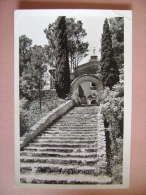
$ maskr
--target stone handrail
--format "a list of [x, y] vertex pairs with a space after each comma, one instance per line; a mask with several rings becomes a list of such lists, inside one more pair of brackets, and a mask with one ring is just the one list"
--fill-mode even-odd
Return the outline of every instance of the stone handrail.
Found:
[[39, 121], [32, 127], [31, 127], [29, 132], [24, 135], [24, 136], [20, 138], [20, 148], [22, 151], [23, 147], [24, 147], [40, 133], [44, 130], [44, 128], [51, 124], [54, 121], [63, 115], [69, 110], [75, 106], [76, 105], [76, 101], [74, 100], [68, 100], [68, 101], [62, 104], [56, 108], [54, 109], [50, 112], [44, 117]]

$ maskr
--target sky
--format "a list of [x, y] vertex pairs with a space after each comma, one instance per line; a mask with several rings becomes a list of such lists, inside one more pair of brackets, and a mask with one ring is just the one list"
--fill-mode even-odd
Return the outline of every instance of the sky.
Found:
[[98, 57], [99, 60], [100, 58], [100, 54], [99, 50], [101, 47], [101, 41], [100, 43], [102, 32], [103, 34], [103, 24], [106, 17], [108, 18], [112, 17], [117, 16], [117, 12], [116, 14], [115, 11], [109, 10], [78, 10], [74, 10], [70, 9], [72, 10], [19, 10], [15, 11], [15, 29], [17, 32], [17, 39], [20, 36], [25, 34], [28, 38], [32, 39], [32, 45], [41, 45], [43, 46], [48, 43], [46, 36], [44, 32], [44, 28], [45, 30], [51, 22], [52, 24], [57, 18], [59, 16], [73, 17], [76, 21], [80, 19], [83, 23], [83, 27], [86, 31], [87, 35], [84, 40], [84, 41], [89, 43], [88, 51], [88, 56], [81, 61], [80, 64], [81, 64], [85, 63], [89, 61], [91, 55], [93, 55], [93, 48], [95, 48], [95, 53]]

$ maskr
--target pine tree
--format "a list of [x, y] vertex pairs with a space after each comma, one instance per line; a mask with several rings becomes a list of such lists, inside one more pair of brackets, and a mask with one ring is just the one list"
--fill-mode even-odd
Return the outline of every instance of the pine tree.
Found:
[[111, 89], [118, 81], [119, 83], [119, 72], [117, 64], [114, 58], [114, 52], [112, 46], [112, 42], [111, 35], [107, 18], [106, 18], [104, 22], [103, 29], [103, 31], [101, 43], [101, 58], [100, 62], [101, 66], [102, 82], [104, 87], [109, 87]]
[[57, 52], [56, 69], [56, 80], [55, 78], [56, 91], [58, 95], [58, 97], [62, 98], [66, 98], [70, 90], [70, 76], [69, 63], [68, 54], [67, 39], [66, 28], [66, 24], [65, 17], [63, 16], [59, 16], [57, 20]]
[[[86, 56], [89, 54], [87, 54], [88, 50], [88, 42], [85, 42], [85, 38], [87, 34], [85, 29], [83, 28], [83, 24], [81, 21], [77, 21], [73, 18], [66, 18], [66, 28], [67, 36], [68, 52], [70, 69], [73, 70], [75, 75], [77, 76], [79, 62]], [[48, 28], [44, 30], [46, 37], [48, 40], [48, 46], [47, 51], [49, 58], [49, 64], [52, 64], [50, 65], [55, 66], [56, 62], [56, 44], [57, 46], [56, 40], [57, 24], [57, 20], [53, 23], [48, 25]]]

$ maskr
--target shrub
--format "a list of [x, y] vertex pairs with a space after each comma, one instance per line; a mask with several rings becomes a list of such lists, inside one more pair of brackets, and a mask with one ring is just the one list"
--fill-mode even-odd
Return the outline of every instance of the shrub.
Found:
[[111, 152], [109, 162], [110, 160], [109, 167], [110, 165], [111, 174], [113, 175], [113, 179], [114, 183], [122, 183], [122, 179], [123, 157], [123, 130], [124, 110], [124, 86], [122, 82], [119, 83], [113, 86], [111, 90], [108, 87], [104, 89], [101, 102], [102, 104], [101, 111], [104, 117], [105, 124], [105, 128], [110, 127], [110, 150]]
[[43, 117], [47, 114], [52, 110], [57, 107], [62, 103], [66, 101], [64, 100], [59, 99], [55, 91], [56, 90], [50, 90], [48, 91], [42, 91], [43, 96], [42, 99], [42, 108], [40, 111], [39, 106], [39, 99], [37, 99], [33, 101], [30, 102], [24, 98], [20, 99], [20, 136], [22, 136], [27, 132], [28, 132], [31, 127]]
[[20, 132], [20, 136], [21, 136], [25, 133], [27, 132], [28, 128], [28, 110], [27, 112], [28, 106], [28, 100], [25, 99], [27, 98], [21, 98], [19, 104], [20, 102], [20, 130], [21, 128]]

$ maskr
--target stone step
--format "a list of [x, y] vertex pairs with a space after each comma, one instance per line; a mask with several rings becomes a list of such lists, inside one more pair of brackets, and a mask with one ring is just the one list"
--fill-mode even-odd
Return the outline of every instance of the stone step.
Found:
[[[49, 128], [53, 128], [54, 126], [57, 127], [61, 127], [59, 126], [63, 127], [63, 126], [67, 127], [71, 127], [72, 128], [76, 126], [77, 127], [85, 127], [86, 129], [90, 127], [90, 128], [94, 127], [92, 128], [96, 128], [98, 124], [97, 121], [93, 122], [94, 121], [88, 121], [82, 122], [78, 121], [80, 122], [76, 121], [72, 122], [74, 121], [72, 121], [69, 123], [65, 121], [58, 121], [58, 123], [56, 124], [51, 125], [53, 126], [49, 126]], [[68, 120], [73, 120], [71, 119], [70, 119]]]
[[74, 128], [75, 126], [78, 127], [93, 128], [91, 127], [96, 128], [97, 126], [97, 120], [96, 122], [92, 122], [92, 121], [84, 123], [78, 122], [75, 121], [74, 123], [72, 122], [68, 123], [70, 122], [66, 123], [68, 122], [58, 121], [57, 123], [50, 126], [49, 127], [49, 128], [60, 127], [67, 127]]
[[97, 121], [93, 122], [91, 121], [83, 123], [84, 122], [80, 123], [82, 122], [73, 121], [75, 122], [71, 121], [71, 122], [62, 121], [58, 120], [58, 122], [53, 124], [50, 126], [48, 127], [51, 128], [55, 126], [56, 127], [64, 126], [68, 127], [68, 126], [72, 128], [72, 127], [77, 126], [77, 127], [80, 126], [78, 127], [82, 126], [80, 127], [85, 126], [87, 128], [91, 127], [95, 128], [93, 127], [97, 127]]
[[[60, 118], [60, 120], [64, 120], [70, 118], [74, 119], [75, 120], [76, 118], [77, 122], [79, 120], [80, 122], [81, 119], [86, 120], [90, 120], [94, 119], [98, 117], [96, 113], [91, 113], [87, 114], [83, 113], [84, 114], [74, 113], [75, 114], [71, 113], [73, 114], [70, 113], [68, 114], [67, 114]], [[75, 117], [78, 116], [78, 118]]]
[[60, 129], [61, 130], [81, 130], [85, 131], [92, 130], [97, 130], [97, 125], [91, 126], [93, 125], [89, 126], [91, 125], [86, 126], [88, 125], [84, 126], [80, 125], [69, 126], [71, 125], [55, 125], [52, 127], [46, 128], [46, 130], [56, 130], [56, 131]]
[[[60, 120], [62, 119], [58, 120], [58, 122], [56, 124], [61, 124], [65, 125], [66, 124], [72, 126], [77, 125], [77, 126], [81, 125], [81, 126], [85, 125], [88, 126], [89, 124], [93, 125], [97, 125], [97, 119], [91, 120], [83, 118], [83, 119], [78, 118], [80, 119], [76, 119], [70, 117], [67, 119]], [[78, 117], [80, 116], [75, 116]], [[55, 123], [53, 124], [54, 125], [55, 125]]]
[[[93, 115], [97, 114], [97, 111], [95, 110], [87, 110], [89, 111], [83, 110], [78, 110], [74, 109], [72, 110], [65, 115], [64, 114], [65, 118], [67, 116], [73, 116], [78, 115], [83, 116], [83, 114], [86, 118], [86, 116], [90, 116], [91, 118], [91, 113]], [[61, 118], [62, 118], [62, 117], [61, 116]]]
[[51, 131], [53, 130], [48, 130], [47, 132], [47, 130], [43, 132], [42, 135], [43, 136], [47, 135], [47, 136], [49, 135], [53, 137], [55, 134], [55, 138], [57, 136], [68, 135], [66, 136], [71, 136], [73, 135], [78, 137], [82, 137], [82, 135], [88, 136], [89, 137], [91, 135], [95, 135], [93, 136], [97, 137], [97, 132], [98, 134], [97, 130], [90, 130], [86, 131], [82, 130], [58, 130], [54, 131], [56, 130]]
[[112, 184], [112, 179], [109, 177], [105, 175], [99, 176], [88, 175], [82, 174], [58, 174], [56, 173], [55, 175], [50, 173], [49, 175], [43, 174], [34, 176], [33, 174], [23, 174], [21, 177], [20, 182], [22, 183], [45, 184], [86, 184], [84, 185], [91, 184]]
[[64, 158], [58, 157], [60, 158], [56, 157], [34, 157], [24, 156], [20, 156], [20, 162], [23, 163], [33, 164], [34, 163], [45, 163], [50, 164], [48, 163], [55, 164], [63, 164], [67, 165], [65, 164], [76, 165], [87, 165], [92, 166], [96, 164], [97, 162], [97, 157], [91, 158], [91, 156], [88, 160], [88, 158], [83, 159], [85, 158], [75, 157], [77, 158], [71, 157]]
[[57, 137], [55, 136], [62, 136], [66, 135], [69, 136], [73, 135], [78, 137], [82, 137], [82, 135], [90, 137], [88, 136], [93, 135], [96, 137], [97, 137], [97, 130], [92, 131], [92, 130], [85, 131], [81, 130], [74, 130], [76, 131], [72, 130], [66, 130], [68, 131], [64, 130], [59, 130], [57, 131], [44, 131], [42, 135], [46, 135], [44, 134], [48, 135], [48, 134], [53, 137], [53, 136]]
[[[57, 131], [53, 130], [47, 130], [49, 131], [44, 131], [39, 137], [38, 135], [38, 139], [44, 138], [45, 139], [49, 139], [49, 137], [52, 137], [53, 138], [55, 134], [55, 137], [61, 138], [64, 134], [65, 136], [66, 134], [69, 139], [67, 140], [73, 139], [69, 137], [72, 136], [70, 137], [74, 136], [74, 139], [76, 135], [77, 137], [80, 141], [83, 137], [84, 138], [86, 137], [82, 135], [84, 135], [88, 136], [88, 137], [91, 142], [91, 139], [93, 139], [93, 136], [91, 135], [94, 135], [95, 138], [97, 138], [97, 134], [98, 134], [97, 130], [91, 130], [85, 131], [81, 130], [77, 131], [79, 130], [55, 130]], [[90, 139], [90, 136], [92, 136], [92, 138]]]
[[97, 149], [95, 148], [87, 148], [77, 149], [63, 148], [57, 148], [59, 147], [54, 148], [42, 147], [44, 148], [40, 147], [42, 146], [38, 147], [39, 146], [35, 147], [28, 146], [23, 149], [26, 151], [44, 151], [57, 152], [61, 152], [59, 153], [64, 152], [62, 153], [66, 152], [64, 153], [80, 152], [97, 152]]
[[76, 114], [77, 115], [67, 115], [62, 118], [58, 119], [62, 122], [65, 122], [69, 120], [70, 119], [72, 119], [71, 122], [75, 122], [75, 121], [79, 122], [83, 122], [81, 123], [91, 121], [95, 121], [95, 118], [97, 121], [97, 118], [92, 116], [91, 114], [88, 116]]
[[86, 132], [84, 133], [89, 132], [96, 132], [97, 131], [97, 127], [90, 127], [76, 126], [70, 128], [70, 126], [58, 126], [60, 127], [54, 126], [55, 127], [48, 128], [42, 133], [49, 132], [62, 132], [60, 131], [67, 132], [76, 132], [74, 133], [79, 132]]
[[80, 141], [72, 140], [66, 140], [66, 141], [51, 139], [53, 140], [43, 139], [45, 138], [40, 138], [33, 141], [36, 143], [47, 143], [54, 144], [58, 143], [65, 144], [72, 144], [70, 143], [75, 144], [93, 144], [97, 141], [95, 139], [94, 141], [88, 140], [83, 140], [85, 141], [78, 140]]
[[[89, 119], [96, 116], [94, 115], [97, 115], [97, 112], [92, 110], [91, 111], [87, 113], [88, 112], [82, 111], [74, 111], [70, 112], [65, 115], [64, 114], [64, 118], [70, 117], [74, 117], [75, 119], [76, 116], [80, 116], [81, 119], [81, 117], [85, 118], [89, 118]], [[63, 118], [62, 116], [61, 118]]]
[[76, 109], [76, 108], [72, 110], [68, 113], [71, 115], [72, 114], [82, 114], [86, 115], [93, 114], [97, 114], [97, 112], [96, 108], [94, 109], [86, 109], [88, 110], [84, 109], [79, 108], [81, 109]]
[[86, 136], [91, 136], [89, 135], [94, 136], [96, 136], [96, 132], [92, 131], [94, 132], [90, 131], [89, 132], [87, 131], [79, 131], [73, 132], [75, 131], [68, 130], [67, 132], [65, 131], [60, 131], [62, 132], [56, 131], [57, 132], [53, 131], [55, 132], [48, 131], [44, 131], [44, 134], [42, 135], [46, 134], [58, 136], [58, 135], [61, 136], [61, 135], [64, 136], [64, 135], [69, 136], [71, 135], [76, 136], [83, 136], [81, 135]]
[[[65, 115], [59, 119], [50, 126], [46, 128], [43, 132], [33, 140], [33, 143], [31, 143], [23, 149], [20, 154], [21, 169], [21, 174], [20, 178], [22, 183], [26, 183], [59, 184], [98, 184], [113, 183], [110, 177], [105, 176], [106, 164], [106, 156], [104, 156], [104, 152], [98, 152], [98, 148], [101, 147], [97, 140], [100, 141], [98, 134], [97, 128], [99, 127], [97, 119], [99, 118], [97, 112], [98, 110], [96, 106], [92, 107], [77, 107], [70, 111]], [[98, 177], [102, 172], [103, 176]], [[102, 138], [104, 139], [104, 135]]]
[[86, 135], [82, 134], [82, 136], [75, 135], [71, 134], [70, 135], [62, 134], [58, 134], [54, 135], [54, 137], [48, 133], [41, 135], [44, 137], [50, 138], [54, 140], [55, 139], [63, 139], [65, 140], [68, 139], [66, 140], [75, 139], [83, 140], [88, 139], [96, 139], [97, 135], [93, 134]]
[[[77, 115], [74, 117], [71, 117], [67, 116], [63, 118], [61, 118], [60, 117], [59, 122], [63, 122], [67, 123], [71, 122], [69, 123], [74, 124], [76, 121], [78, 125], [79, 124], [81, 123], [82, 124], [86, 124], [88, 122], [93, 122], [93, 123], [97, 122], [97, 117], [92, 117], [94, 116], [90, 117], [92, 116], [88, 117], [83, 116], [81, 117]], [[71, 118], [71, 119], [73, 120], [69, 121], [67, 120]], [[78, 118], [75, 117], [77, 116]]]
[[[34, 164], [28, 165], [24, 163], [21, 163], [20, 168], [21, 173], [30, 173], [32, 172], [37, 174], [46, 173], [52, 173], [69, 174], [77, 174], [81, 173], [86, 174], [93, 174], [95, 173], [95, 169], [94, 166], [82, 165], [83, 166], [73, 165], [57, 165], [53, 164], [49, 165], [43, 164], [39, 163], [41, 164]], [[97, 172], [96, 173], [97, 175]]]
[[70, 154], [66, 153], [52, 152], [46, 151], [48, 152], [42, 151], [44, 152], [40, 151], [21, 151], [20, 154], [22, 156], [37, 157], [57, 157], [66, 158], [70, 157], [79, 158], [77, 157], [82, 158], [92, 158], [97, 157], [97, 153], [95, 152], [89, 153], [91, 152], [77, 153], [68, 153]]
[[47, 147], [51, 147], [66, 148], [97, 148], [97, 143], [91, 144], [81, 144], [83, 143], [77, 144], [70, 144], [64, 143], [66, 144], [62, 143], [57, 143], [59, 144], [55, 143], [54, 144], [52, 143], [53, 144], [49, 143], [37, 143], [33, 142], [35, 143], [30, 143], [29, 146], [36, 146]]
[[84, 112], [88, 110], [90, 111], [91, 110], [97, 110], [97, 106], [94, 107], [92, 106], [89, 107], [87, 106], [82, 107], [84, 106], [78, 106], [76, 107], [75, 108], [75, 109], [71, 111], [75, 111], [74, 110], [77, 111], [82, 111], [83, 109]]
[[[83, 121], [81, 122], [88, 121], [92, 121], [93, 119], [97, 119], [97, 115], [92, 113], [88, 114], [89, 115], [85, 114], [80, 114], [74, 113], [76, 114], [69, 114], [65, 115], [58, 120], [63, 121], [65, 121], [67, 119], [68, 121], [69, 118], [73, 119], [74, 122], [74, 120], [79, 121]], [[79, 118], [76, 118], [77, 117]]]
[[[69, 140], [78, 141], [84, 140], [89, 141], [94, 141], [98, 138], [94, 136], [96, 135], [94, 135], [91, 137], [87, 136], [89, 137], [85, 136], [83, 137], [82, 135], [81, 137], [71, 136], [71, 135], [66, 137], [58, 135], [57, 137], [56, 135], [54, 139], [53, 137], [53, 140], [57, 140], [55, 141], [59, 140], [60, 142], [60, 140], [64, 141], [68, 140], [69, 142]], [[49, 134], [45, 135], [47, 134], [42, 134], [42, 135], [37, 137], [37, 139], [43, 139], [52, 140], [52, 137], [53, 136], [47, 135]]]

